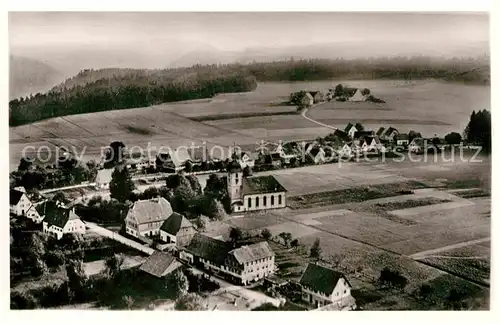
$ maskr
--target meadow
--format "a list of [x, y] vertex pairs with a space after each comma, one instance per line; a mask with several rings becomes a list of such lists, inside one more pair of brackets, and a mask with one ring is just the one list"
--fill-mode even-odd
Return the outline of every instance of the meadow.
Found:
[[425, 135], [444, 134], [450, 131], [462, 132], [473, 109], [489, 109], [489, 87], [452, 84], [435, 81], [417, 81], [413, 82], [380, 80], [352, 81], [335, 80], [331, 81], [283, 83], [274, 82], [260, 83], [255, 91], [244, 93], [222, 94], [210, 99], [204, 99], [139, 108], [66, 116], [10, 128], [10, 162], [11, 170], [18, 165], [22, 149], [28, 145], [53, 147], [60, 146], [73, 146], [80, 150], [86, 146], [85, 160], [98, 158], [102, 147], [116, 140], [123, 141], [127, 146], [139, 145], [146, 148], [148, 143], [155, 147], [200, 144], [205, 141], [209, 147], [214, 145], [227, 146], [237, 144], [249, 148], [256, 147], [261, 140], [274, 141], [307, 140], [327, 135], [332, 130], [317, 125], [294, 113], [296, 108], [285, 104], [290, 93], [301, 90], [326, 90], [340, 83], [369, 88], [373, 94], [385, 100], [386, 104], [364, 103], [345, 103], [335, 102], [325, 103], [311, 109], [309, 115], [317, 120], [342, 128], [350, 121], [365, 122], [367, 127], [375, 129], [389, 124], [403, 131], [414, 129]]

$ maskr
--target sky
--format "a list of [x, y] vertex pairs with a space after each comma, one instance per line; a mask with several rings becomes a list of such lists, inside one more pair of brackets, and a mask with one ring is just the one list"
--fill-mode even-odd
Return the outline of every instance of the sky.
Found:
[[432, 14], [412, 13], [348, 13], [208, 13], [169, 13], [65, 12], [10, 12], [9, 17], [9, 39], [11, 48], [82, 46], [133, 46], [158, 43], [173, 44], [203, 44], [222, 50], [242, 50], [255, 47], [280, 47], [341, 42], [357, 42], [374, 41], [383, 43], [413, 41], [446, 47], [464, 43], [489, 41], [489, 23], [487, 13], [436, 13]]

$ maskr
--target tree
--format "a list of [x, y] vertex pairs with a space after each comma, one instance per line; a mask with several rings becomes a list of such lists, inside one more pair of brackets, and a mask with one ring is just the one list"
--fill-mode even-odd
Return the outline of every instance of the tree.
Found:
[[344, 95], [344, 90], [342, 84], [339, 84], [335, 87], [334, 92], [334, 97], [339, 97]]
[[364, 131], [365, 127], [364, 129], [364, 126], [360, 123], [359, 122], [355, 124], [356, 129], [359, 131]]
[[70, 202], [70, 201], [62, 191], [58, 191], [51, 199], [53, 201], [58, 202], [58, 201], [64, 204], [66, 204]]
[[387, 267], [381, 271], [379, 278], [379, 282], [384, 285], [397, 288], [402, 289], [407, 285], [408, 281], [405, 277], [400, 274], [398, 270], [392, 270]]
[[293, 239], [295, 240], [292, 240], [290, 244], [292, 248], [293, 247], [297, 247], [299, 244], [298, 239]]
[[114, 167], [119, 164], [123, 161], [125, 151], [125, 147], [126, 147], [124, 143], [119, 141], [114, 141], [109, 145], [109, 149], [106, 151], [104, 167], [108, 169]]
[[198, 231], [201, 232], [205, 231], [207, 224], [206, 220], [201, 216], [199, 216], [191, 222], [193, 223], [193, 224]]
[[320, 244], [320, 240], [321, 239], [317, 238], [311, 247], [310, 252], [310, 257], [319, 260], [322, 252]]
[[409, 136], [409, 140], [410, 144], [413, 140], [413, 139], [418, 138], [422, 138], [422, 135], [419, 133], [415, 131], [411, 130], [410, 129]]
[[365, 88], [361, 90], [361, 94], [364, 96], [368, 95], [370, 94], [370, 90], [367, 88]]
[[186, 276], [181, 270], [177, 270], [166, 277], [165, 284], [165, 289], [170, 292], [173, 296], [178, 297], [187, 294], [189, 287], [189, 282]]
[[252, 175], [253, 173], [252, 169], [248, 164], [243, 170], [243, 175], [244, 177], [248, 177]]
[[124, 260], [123, 256], [115, 254], [113, 254], [105, 260], [105, 262], [106, 270], [110, 277], [114, 277], [118, 274], [120, 273]]
[[261, 231], [261, 236], [267, 241], [271, 240], [272, 234], [269, 229], [265, 228]]
[[189, 160], [185, 162], [184, 169], [185, 172], [190, 173], [193, 171], [193, 163]]
[[476, 112], [474, 110], [471, 115], [470, 120], [464, 131], [464, 136], [469, 143], [473, 143], [481, 146], [485, 152], [491, 152], [491, 116], [490, 112], [486, 110]]
[[124, 304], [127, 308], [127, 309], [131, 309], [134, 303], [134, 299], [129, 295], [126, 295], [122, 297], [122, 300]]
[[198, 178], [194, 175], [187, 175], [186, 178], [188, 180], [191, 187], [195, 195], [201, 195], [203, 191], [199, 182]]
[[142, 194], [142, 199], [148, 200], [154, 198], [158, 197], [159, 196], [159, 192], [158, 188], [154, 187], [148, 187]]
[[195, 293], [191, 293], [184, 295], [177, 299], [175, 303], [174, 309], [176, 310], [183, 311], [199, 311], [206, 310], [207, 306], [202, 297]]
[[288, 246], [290, 241], [292, 238], [292, 237], [291, 233], [286, 232], [282, 232], [279, 234], [279, 238], [280, 237], [283, 239], [285, 246]]
[[20, 159], [20, 162], [18, 167], [18, 171], [22, 171], [21, 172], [29, 170], [32, 166], [32, 162], [27, 159], [24, 157]]
[[110, 193], [112, 198], [116, 199], [121, 202], [127, 201], [130, 197], [135, 187], [133, 183], [130, 175], [126, 167], [122, 166], [118, 166], [120, 167], [116, 167], [112, 174], [112, 178], [110, 184]]
[[445, 136], [445, 140], [447, 144], [460, 144], [462, 140], [462, 136], [459, 133], [455, 132], [451, 132]]
[[87, 278], [83, 266], [83, 260], [69, 260], [66, 266], [66, 271], [68, 279], [67, 286], [68, 284], [68, 293], [71, 300], [79, 300], [83, 293], [83, 289], [86, 283]]
[[242, 230], [236, 227], [232, 227], [230, 231], [229, 236], [232, 242], [234, 243], [242, 239], [243, 235]]

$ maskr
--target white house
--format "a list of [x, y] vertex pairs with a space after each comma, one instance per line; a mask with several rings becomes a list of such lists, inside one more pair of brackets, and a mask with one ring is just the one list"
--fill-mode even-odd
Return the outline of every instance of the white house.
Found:
[[365, 137], [360, 147], [362, 152], [371, 152], [375, 151], [380, 152], [385, 152], [385, 146], [381, 144], [380, 139], [376, 136], [372, 136], [368, 137]]
[[343, 146], [338, 148], [337, 152], [338, 156], [342, 158], [351, 157], [353, 153], [350, 145], [346, 143]]
[[272, 175], [255, 177], [248, 177], [244, 178], [241, 166], [235, 159], [228, 165], [227, 186], [230, 199], [233, 212], [240, 212], [252, 210], [256, 210], [282, 208], [286, 207], [286, 189]]
[[407, 134], [396, 134], [394, 137], [394, 141], [395, 141], [397, 146], [405, 146], [409, 145], [409, 135]]
[[348, 135], [351, 139], [355, 137], [354, 136], [359, 130], [351, 123], [349, 123], [344, 130], [344, 132], [348, 134]]
[[313, 263], [309, 263], [299, 282], [302, 288], [302, 299], [307, 302], [317, 307], [321, 307], [328, 304], [337, 303], [341, 305], [348, 299], [349, 303], [352, 299], [351, 294], [351, 285], [342, 273], [333, 270]]
[[267, 242], [262, 242], [234, 248], [231, 243], [223, 241], [197, 233], [193, 238], [188, 246], [180, 252], [180, 258], [202, 268], [227, 280], [244, 285], [267, 277], [271, 275], [275, 272], [275, 256]]
[[312, 95], [308, 92], [307, 92], [302, 96], [301, 100], [301, 104], [304, 106], [308, 107], [313, 105], [314, 103], [314, 99]]
[[164, 222], [173, 212], [171, 205], [165, 198], [160, 197], [147, 200], [140, 200], [135, 202], [129, 210], [125, 219], [125, 229], [127, 234], [135, 237], [144, 236], [149, 237], [158, 236], [160, 233], [160, 228]]
[[24, 187], [17, 187], [10, 190], [9, 196], [10, 204], [10, 213], [17, 216], [28, 216], [28, 210], [32, 209], [32, 205], [33, 205], [27, 196]]
[[244, 152], [241, 154], [240, 163], [243, 169], [244, 168], [247, 166], [251, 168], [253, 168], [255, 165], [255, 158], [248, 152]]
[[422, 153], [424, 150], [425, 143], [423, 138], [414, 138], [411, 142], [408, 147], [409, 152], [416, 153]]
[[115, 169], [100, 169], [102, 170], [98, 170], [95, 182], [95, 188], [98, 190], [105, 190], [109, 189], [109, 186], [112, 178], [112, 174], [114, 170]]
[[160, 238], [163, 242], [170, 243], [175, 243], [177, 247], [187, 246], [196, 232], [191, 222], [184, 216], [178, 213], [174, 212], [165, 220], [160, 228]]
[[70, 210], [66, 208], [58, 206], [46, 214], [43, 220], [43, 232], [48, 233], [52, 235], [58, 239], [62, 238], [64, 234], [75, 233], [85, 234], [86, 230], [84, 222], [75, 214], [74, 208]]
[[365, 96], [361, 93], [360, 89], [356, 89], [356, 92], [351, 96], [350, 96], [348, 100], [351, 101], [355, 102], [364, 101], [366, 100]]

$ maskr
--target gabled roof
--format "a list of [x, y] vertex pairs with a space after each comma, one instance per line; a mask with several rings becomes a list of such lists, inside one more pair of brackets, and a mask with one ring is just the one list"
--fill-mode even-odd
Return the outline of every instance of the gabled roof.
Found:
[[274, 254], [267, 242], [263, 242], [257, 243], [240, 247], [229, 252], [229, 254], [233, 255], [236, 260], [241, 264], [244, 264], [245, 262], [249, 262], [257, 260], [274, 256]]
[[98, 183], [110, 183], [112, 178], [112, 174], [114, 170], [115, 169], [100, 169], [102, 170], [98, 170], [95, 182]]
[[313, 100], [313, 96], [308, 92], [307, 91], [304, 95], [304, 97], [306, 97], [311, 100]]
[[286, 189], [278, 182], [274, 176], [270, 175], [268, 176], [252, 177], [248, 177], [243, 179], [243, 190], [242, 188], [243, 195], [260, 194], [267, 193], [282, 192], [286, 192]]
[[358, 88], [354, 88], [344, 87], [343, 90], [344, 95], [350, 97], [355, 96], [353, 95], [357, 92]]
[[242, 172], [242, 168], [240, 163], [236, 160], [232, 160], [227, 167], [227, 171], [231, 173]]
[[196, 233], [189, 244], [186, 248], [187, 251], [194, 255], [218, 264], [223, 264], [229, 252], [232, 248], [232, 245], [230, 243], [215, 239], [199, 233]]
[[63, 229], [69, 220], [78, 219], [80, 219], [79, 218], [73, 210], [65, 209], [67, 208], [58, 207], [53, 210], [50, 211], [52, 212], [47, 212], [43, 221], [47, 223], [48, 227], [52, 226], [53, 225]]
[[389, 135], [393, 132], [395, 131], [398, 132], [398, 131], [397, 129], [393, 127], [389, 127], [384, 134], [385, 135]]
[[11, 189], [10, 192], [9, 196], [10, 198], [10, 205], [14, 206], [17, 205], [24, 194], [24, 192], [19, 191], [15, 189]]
[[44, 215], [52, 213], [58, 208], [59, 208], [57, 202], [51, 200], [47, 200], [39, 204], [35, 207], [37, 211], [40, 216], [44, 216]]
[[344, 132], [348, 133], [351, 129], [351, 128], [355, 127], [355, 125], [351, 123], [348, 123], [344, 130]]
[[170, 234], [175, 235], [178, 233], [181, 228], [185, 228], [193, 226], [189, 220], [184, 216], [176, 212], [173, 212], [164, 222], [160, 228], [162, 230]]
[[166, 220], [173, 212], [172, 208], [169, 202], [165, 198], [161, 197], [159, 198], [155, 198], [148, 200], [140, 200], [135, 202], [128, 212], [127, 217], [129, 219], [135, 219], [138, 224], [140, 224], [158, 221]]
[[165, 275], [166, 275], [165, 271], [172, 265], [176, 266], [171, 268], [174, 270], [181, 265], [176, 259], [175, 257], [167, 253], [162, 252], [158, 251], [154, 251], [152, 255], [147, 258], [145, 262], [141, 265], [139, 269], [147, 273], [160, 278]]
[[409, 140], [409, 136], [410, 135], [406, 134], [402, 133], [404, 134], [396, 134], [394, 138], [397, 140]]
[[360, 139], [365, 137], [369, 137], [374, 135], [374, 132], [372, 131], [358, 131], [354, 133], [354, 138], [356, 139]]
[[329, 296], [332, 294], [340, 278], [345, 278], [343, 274], [332, 269], [321, 266], [313, 263], [309, 263], [307, 267], [300, 280], [300, 284], [305, 288], [309, 289], [316, 292], [320, 292], [325, 294]]
[[384, 132], [385, 131], [385, 127], [380, 127], [378, 131], [376, 133], [377, 136], [381, 136]]
[[373, 141], [374, 139], [376, 144], [381, 144], [381, 143], [378, 136], [366, 136], [365, 138], [364, 136], [364, 140], [369, 146]]

